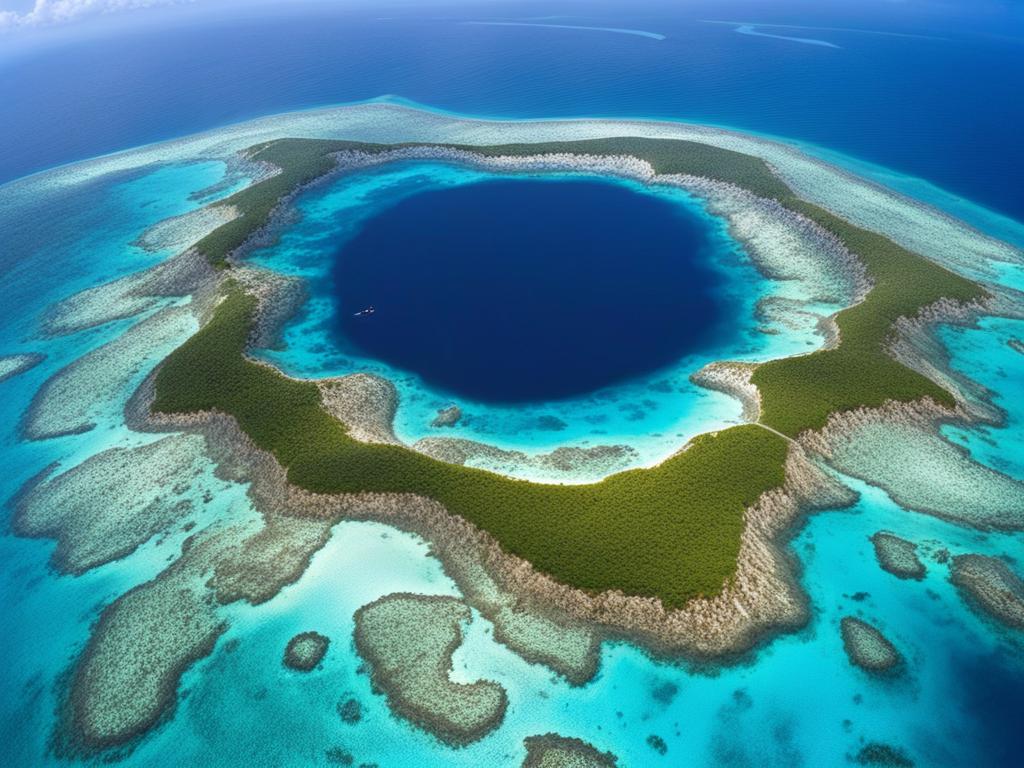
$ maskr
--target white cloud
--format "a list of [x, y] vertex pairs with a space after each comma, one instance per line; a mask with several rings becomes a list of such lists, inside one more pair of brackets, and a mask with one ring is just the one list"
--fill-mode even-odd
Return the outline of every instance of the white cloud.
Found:
[[31, 9], [21, 13], [13, 11], [0, 11], [0, 29], [18, 27], [35, 27], [62, 23], [90, 16], [162, 5], [179, 4], [192, 0], [36, 0]]

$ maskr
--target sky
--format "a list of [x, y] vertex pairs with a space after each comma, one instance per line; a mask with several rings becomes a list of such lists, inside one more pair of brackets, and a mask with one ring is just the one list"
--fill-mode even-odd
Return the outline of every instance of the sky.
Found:
[[56, 24], [69, 23], [86, 18], [104, 14], [121, 13], [150, 6], [190, 2], [190, 0], [7, 0], [0, 4], [0, 27], [8, 28], [25, 27], [35, 27]]

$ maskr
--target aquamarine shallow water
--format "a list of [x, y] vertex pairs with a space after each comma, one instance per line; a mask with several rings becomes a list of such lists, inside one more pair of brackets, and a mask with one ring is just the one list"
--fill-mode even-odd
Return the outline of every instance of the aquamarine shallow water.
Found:
[[[542, 667], [526, 663], [489, 639], [490, 624], [476, 615], [455, 658], [457, 676], [494, 678], [509, 690], [510, 708], [502, 728], [468, 749], [450, 750], [390, 714], [382, 698], [372, 693], [351, 644], [352, 612], [362, 604], [394, 590], [452, 594], [456, 591], [423, 541], [376, 524], [340, 523], [301, 580], [261, 607], [232, 606], [232, 627], [211, 655], [186, 673], [177, 711], [124, 759], [123, 765], [320, 765], [327, 748], [343, 745], [359, 760], [391, 766], [519, 764], [524, 736], [556, 730], [618, 753], [624, 765], [845, 765], [864, 741], [885, 741], [904, 747], [921, 765], [1011, 765], [1024, 745], [1009, 717], [1024, 674], [1019, 643], [966, 608], [935, 563], [922, 583], [900, 581], [878, 569], [867, 537], [881, 527], [917, 541], [939, 541], [956, 553], [968, 551], [1024, 558], [1019, 534], [980, 533], [900, 508], [879, 491], [850, 480], [863, 497], [853, 509], [813, 514], [790, 543], [814, 610], [810, 625], [799, 633], [774, 639], [738, 664], [712, 672], [652, 659], [626, 644], [606, 644], [597, 680], [574, 689]], [[20, 417], [41, 381], [83, 351], [117, 335], [130, 323], [122, 321], [62, 339], [42, 340], [35, 331], [42, 310], [60, 296], [146, 266], [169, 254], [147, 254], [131, 244], [149, 225], [198, 205], [188, 195], [219, 180], [224, 166], [206, 163], [151, 169], [43, 201], [54, 214], [43, 219], [0, 207], [0, 229], [16, 233], [7, 246], [16, 269], [0, 289], [4, 352], [43, 351], [50, 357], [34, 371], [0, 384], [1, 447], [8, 470], [0, 477], [0, 498], [8, 498], [29, 477], [56, 459], [69, 466], [104, 447], [147, 440], [122, 427], [124, 399], [103, 404], [98, 428], [83, 435], [27, 444], [17, 438]], [[4, 630], [0, 635], [0, 684], [9, 694], [0, 699], [0, 747], [8, 765], [62, 764], [47, 751], [63, 675], [83, 645], [99, 610], [126, 589], [157, 574], [184, 534], [146, 544], [131, 556], [80, 577], [56, 576], [46, 566], [53, 544], [7, 536], [0, 537]], [[652, 393], [648, 381], [621, 386], [606, 400], [545, 404], [537, 413], [553, 413], [568, 425], [556, 434], [523, 429], [525, 416], [468, 404], [479, 415], [456, 433], [532, 450], [615, 438], [636, 446], [644, 461], [654, 461], [688, 435], [739, 419], [738, 405], [723, 396], [685, 389], [685, 373], [700, 363], [691, 359], [672, 372], [684, 392]], [[317, 280], [331, 264], [322, 256], [388, 196], [422, 185], [471, 183], [482, 175], [466, 169], [424, 164], [371, 172], [301, 197], [302, 221], [256, 261]], [[1024, 322], [986, 319], [976, 329], [943, 331], [954, 365], [993, 389], [1009, 417], [1005, 426], [952, 433], [982, 462], [1024, 481], [1024, 357], [1005, 342], [1024, 335]], [[343, 360], [317, 349], [319, 327], [330, 308], [314, 292], [308, 313], [288, 327], [288, 350], [265, 354], [290, 372], [322, 376], [370, 369], [396, 378], [403, 396], [396, 429], [405, 440], [429, 434], [428, 417], [447, 399], [406, 374], [348, 356]], [[851, 612], [877, 623], [909, 659], [909, 674], [898, 682], [873, 680], [850, 666], [842, 652], [837, 620]], [[289, 636], [313, 628], [333, 638], [323, 670], [304, 676], [284, 670], [279, 659]], [[720, 228], [722, 251], [744, 318], [751, 318], [756, 299], [772, 289]], [[215, 503], [204, 506], [198, 521], [243, 519], [254, 514], [241, 486], [206, 476], [194, 487], [216, 489]], [[813, 339], [796, 331], [772, 336], [757, 333], [715, 357], [770, 356], [798, 351]], [[636, 421], [615, 408], [597, 434], [587, 418], [609, 411], [607, 404], [660, 395], [665, 398]], [[342, 724], [334, 705], [348, 691], [362, 701], [364, 718], [356, 727]], [[669, 749], [662, 758], [646, 742], [651, 733], [664, 739]], [[680, 192], [663, 192], [700, 215], [700, 206]], [[1007, 284], [1018, 284], [1018, 272], [1005, 270]]]

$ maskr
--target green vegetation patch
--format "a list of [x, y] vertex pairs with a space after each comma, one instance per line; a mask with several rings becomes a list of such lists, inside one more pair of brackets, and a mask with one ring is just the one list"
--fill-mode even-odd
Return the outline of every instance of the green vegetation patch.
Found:
[[831, 413], [862, 407], [877, 407], [889, 400], [911, 402], [927, 396], [944, 405], [955, 406], [954, 396], [931, 380], [899, 363], [885, 351], [897, 318], [916, 316], [921, 309], [943, 298], [966, 302], [983, 299], [988, 295], [980, 286], [898, 245], [879, 234], [858, 228], [817, 206], [792, 197], [784, 202], [789, 208], [804, 215], [834, 234], [863, 262], [874, 285], [862, 302], [838, 313], [835, 318], [840, 332], [840, 343], [834, 348], [800, 356], [771, 361], [758, 366], [751, 379], [762, 394], [762, 422], [792, 437], [806, 429], [821, 429]]
[[[256, 300], [232, 285], [211, 322], [166, 360], [157, 378], [154, 409], [166, 413], [217, 410], [232, 415], [259, 446], [272, 452], [287, 470], [290, 482], [312, 491], [329, 493], [404, 492], [429, 496], [494, 536], [508, 550], [564, 583], [587, 590], [619, 589], [628, 594], [658, 597], [671, 608], [696, 596], [717, 594], [734, 572], [745, 510], [765, 491], [782, 485], [787, 445], [783, 439], [753, 424], [699, 436], [683, 451], [654, 468], [627, 471], [585, 486], [543, 485], [440, 462], [400, 446], [362, 444], [349, 436], [344, 425], [324, 410], [316, 384], [292, 380], [244, 356]], [[751, 378], [762, 394], [762, 423], [790, 436], [822, 426], [832, 412], [926, 397], [953, 406], [952, 394], [887, 355], [886, 346], [898, 317], [911, 317], [940, 298], [968, 301], [985, 298], [984, 289], [871, 231], [856, 226], [796, 196], [761, 158], [690, 141], [622, 137], [578, 141], [454, 147], [488, 156], [549, 154], [630, 155], [650, 162], [658, 174], [692, 174], [734, 184], [808, 217], [838, 237], [862, 261], [874, 285], [863, 302], [836, 315], [841, 340], [836, 348], [759, 365]], [[375, 152], [417, 145], [383, 145], [341, 141], [285, 139], [254, 146], [248, 156], [277, 165], [282, 171], [226, 199], [241, 215], [201, 240], [196, 246], [214, 264], [226, 268], [228, 256], [268, 222], [278, 201], [335, 168], [333, 153], [345, 150]]]
[[596, 139], [482, 146], [457, 145], [453, 148], [473, 152], [487, 157], [510, 156], [532, 156], [561, 153], [604, 156], [631, 156], [649, 162], [657, 175], [677, 174], [698, 176], [733, 184], [764, 198], [782, 200], [793, 196], [789, 187], [775, 175], [764, 160], [753, 156], [697, 142], [673, 139], [655, 139], [636, 137], [613, 137]]
[[716, 595], [735, 569], [745, 510], [765, 491], [782, 485], [787, 446], [782, 438], [751, 424], [697, 437], [689, 447], [656, 467], [623, 472], [591, 485], [547, 485], [509, 478], [478, 469], [447, 464], [400, 446], [361, 443], [348, 436], [344, 425], [324, 410], [316, 384], [289, 379], [269, 366], [250, 361], [244, 354], [255, 305], [254, 298], [233, 285], [208, 324], [166, 359], [156, 379], [154, 410], [170, 414], [215, 410], [232, 415], [259, 446], [271, 452], [287, 470], [290, 482], [312, 491], [327, 493], [400, 492], [429, 496], [494, 536], [504, 548], [560, 581], [587, 590], [621, 589], [628, 594], [660, 597], [668, 606], [679, 606], [696, 595]]
[[358, 148], [374, 152], [374, 146], [342, 141], [303, 139], [290, 139], [267, 142], [250, 148], [247, 155], [250, 160], [269, 163], [279, 168], [280, 172], [230, 196], [217, 204], [234, 206], [240, 214], [237, 218], [222, 225], [196, 243], [195, 247], [212, 264], [220, 268], [227, 267], [227, 256], [244, 244], [251, 235], [269, 222], [272, 213], [281, 199], [330, 172], [336, 165], [331, 153]]

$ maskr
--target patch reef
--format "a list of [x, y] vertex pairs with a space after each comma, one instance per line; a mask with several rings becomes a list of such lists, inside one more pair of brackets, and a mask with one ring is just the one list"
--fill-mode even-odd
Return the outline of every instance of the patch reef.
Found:
[[951, 580], [969, 602], [1008, 627], [1024, 631], [1024, 581], [1003, 561], [994, 557], [970, 554], [953, 557], [950, 576]]
[[527, 737], [524, 741], [528, 755], [522, 764], [522, 768], [615, 768], [618, 764], [617, 758], [611, 752], [601, 752], [589, 743], [577, 738], [565, 737], [555, 733], [548, 733], [543, 735]]
[[841, 631], [844, 648], [851, 663], [868, 672], [878, 674], [891, 673], [902, 664], [902, 657], [895, 647], [876, 627], [858, 618], [848, 616], [841, 619]]
[[486, 680], [469, 683], [453, 682], [450, 677], [452, 655], [462, 640], [462, 624], [471, 621], [471, 612], [460, 600], [445, 596], [433, 597], [398, 593], [386, 596], [359, 609], [355, 616], [355, 642], [357, 650], [369, 663], [374, 687], [385, 694], [392, 709], [449, 744], [462, 745], [479, 739], [501, 723], [507, 706], [507, 694], [499, 684]]
[[316, 668], [326, 654], [329, 644], [329, 638], [314, 631], [308, 631], [296, 635], [289, 640], [284, 653], [283, 662], [285, 666], [298, 671], [307, 672]]
[[886, 531], [879, 531], [873, 535], [871, 539], [879, 565], [888, 572], [900, 578], [920, 580], [924, 578], [926, 571], [925, 567], [917, 553], [917, 545]]
[[35, 353], [22, 353], [24, 354], [4, 355], [0, 355], [0, 383], [26, 372], [37, 365], [45, 359], [45, 356]]

